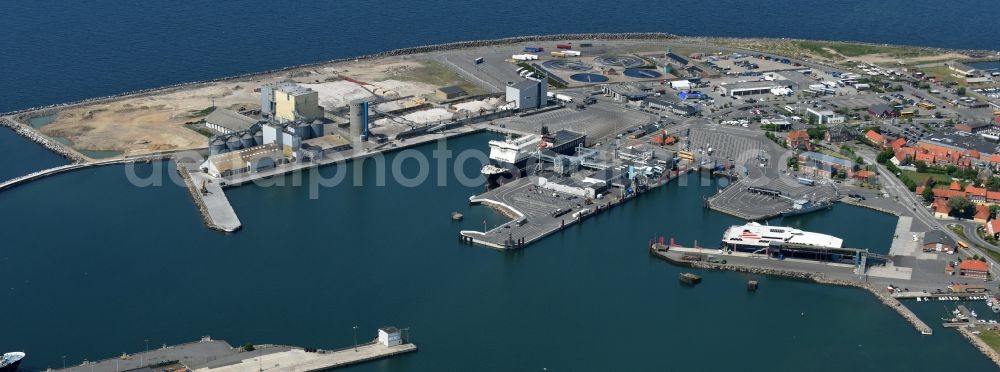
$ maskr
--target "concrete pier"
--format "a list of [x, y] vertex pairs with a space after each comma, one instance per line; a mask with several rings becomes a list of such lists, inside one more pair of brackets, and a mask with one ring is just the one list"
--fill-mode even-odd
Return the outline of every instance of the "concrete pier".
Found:
[[235, 212], [231, 206], [219, 182], [206, 174], [199, 171], [191, 171], [185, 165], [178, 163], [177, 170], [182, 176], [191, 196], [203, 217], [206, 225], [210, 228], [226, 232], [233, 232], [241, 228], [241, 223]]
[[416, 345], [410, 343], [393, 346], [386, 346], [377, 342], [372, 342], [366, 344], [334, 351], [309, 352], [299, 348], [293, 348], [286, 350], [254, 356], [247, 355], [247, 357], [234, 363], [227, 360], [220, 363], [214, 363], [192, 370], [196, 372], [256, 372], [262, 370], [277, 372], [301, 372], [318, 371], [336, 368], [388, 357], [399, 354], [417, 351]]

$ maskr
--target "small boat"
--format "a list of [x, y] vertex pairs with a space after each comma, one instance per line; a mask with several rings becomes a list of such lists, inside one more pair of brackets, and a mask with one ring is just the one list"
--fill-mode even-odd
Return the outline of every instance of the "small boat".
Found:
[[17, 370], [21, 362], [25, 356], [25, 353], [21, 352], [9, 352], [4, 354], [0, 358], [0, 372], [13, 372]]
[[919, 302], [923, 301], [921, 297], [917, 297], [916, 300]]
[[701, 279], [701, 277], [697, 275], [690, 273], [682, 273], [679, 277], [680, 282], [684, 284], [692, 285], [700, 283]]

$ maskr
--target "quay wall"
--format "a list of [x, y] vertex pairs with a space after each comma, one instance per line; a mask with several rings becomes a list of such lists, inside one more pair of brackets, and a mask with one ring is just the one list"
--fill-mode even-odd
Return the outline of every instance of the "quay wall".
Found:
[[845, 196], [838, 201], [845, 204], [846, 204], [877, 211], [883, 213], [896, 216], [900, 216], [899, 212], [889, 210], [887, 209], [866, 204], [849, 197]]
[[678, 260], [658, 251], [651, 245], [650, 250], [651, 254], [673, 264], [680, 266], [714, 270], [724, 270], [747, 273], [783, 277], [802, 280], [811, 280], [817, 283], [823, 284], [854, 287], [864, 289], [871, 293], [885, 305], [894, 310], [914, 326], [916, 330], [923, 334], [928, 335], [932, 334], [931, 328], [898, 300], [886, 292], [880, 290], [872, 284], [860, 281], [828, 278], [821, 274], [792, 270], [759, 267], [740, 265], [712, 263], [701, 261], [688, 261]]

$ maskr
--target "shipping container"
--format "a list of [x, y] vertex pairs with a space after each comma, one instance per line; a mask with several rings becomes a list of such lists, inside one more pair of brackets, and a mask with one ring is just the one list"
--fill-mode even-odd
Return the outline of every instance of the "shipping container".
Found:
[[588, 47], [592, 47], [592, 44], [590, 43], [581, 43], [580, 46], [581, 47], [585, 48]]
[[544, 50], [544, 48], [538, 47], [525, 47], [524, 50], [524, 52], [533, 53], [543, 52]]
[[479, 57], [474, 60], [475, 65], [476, 64], [480, 64], [484, 62], [484, 58], [483, 57]]
[[572, 45], [570, 44], [557, 44], [556, 47], [560, 49], [572, 49]]

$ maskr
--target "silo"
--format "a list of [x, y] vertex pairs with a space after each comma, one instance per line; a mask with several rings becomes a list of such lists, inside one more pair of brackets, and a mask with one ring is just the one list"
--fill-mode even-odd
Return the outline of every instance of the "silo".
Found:
[[249, 148], [254, 146], [254, 139], [252, 134], [248, 132], [245, 132], [241, 137], [242, 148]]
[[242, 148], [242, 143], [240, 138], [237, 134], [232, 136], [228, 137], [226, 141], [226, 146], [229, 151], [234, 151], [238, 150]]
[[213, 138], [210, 142], [210, 146], [209, 147], [210, 151], [210, 155], [216, 155], [222, 153], [227, 152], [225, 140], [218, 136]]
[[350, 103], [350, 133], [352, 140], [366, 140], [368, 133], [368, 101], [364, 100], [355, 100]]
[[314, 120], [311, 124], [312, 133], [312, 137], [314, 138], [318, 137], [322, 137], [324, 134], [323, 122], [320, 120]]
[[254, 139], [254, 145], [256, 146], [260, 146], [264, 144], [263, 141], [263, 133], [261, 129], [257, 129], [254, 133], [253, 135]]

